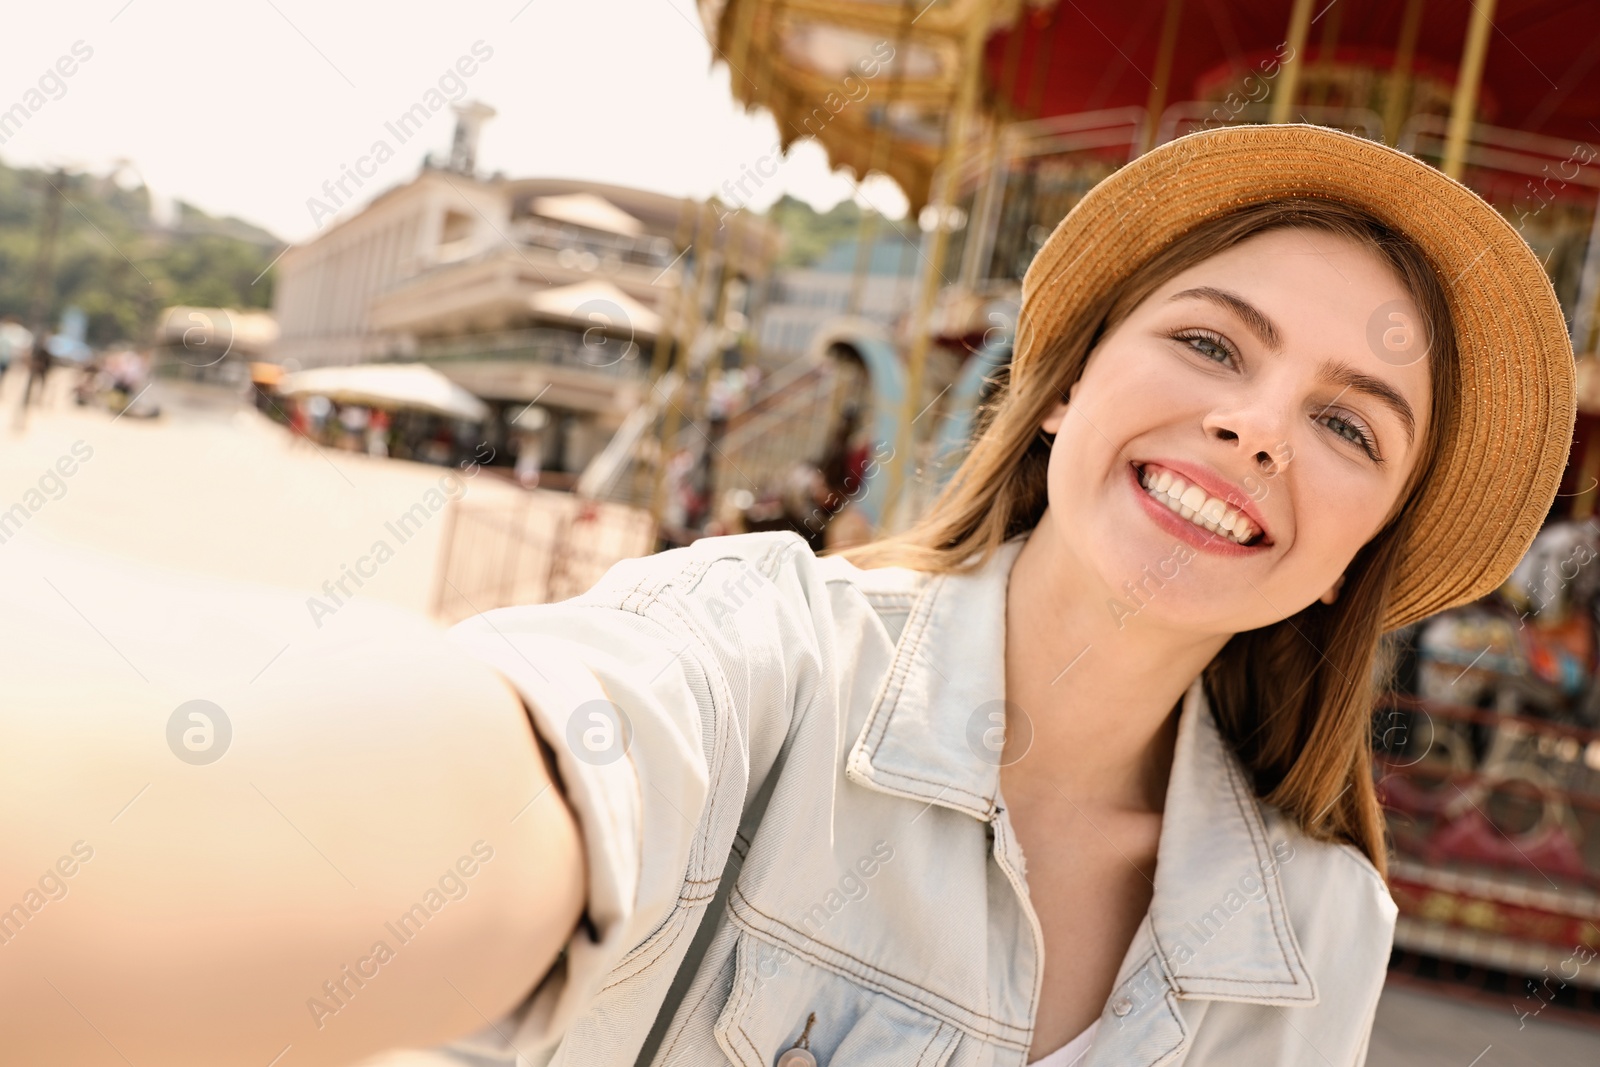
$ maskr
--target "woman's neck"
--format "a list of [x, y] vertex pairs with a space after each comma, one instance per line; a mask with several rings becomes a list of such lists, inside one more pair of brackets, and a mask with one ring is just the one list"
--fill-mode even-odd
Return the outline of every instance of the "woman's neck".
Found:
[[[1115, 596], [1053, 534], [1047, 512], [1020, 551], [1009, 577], [1006, 607], [1005, 698], [1027, 714], [1032, 733], [1008, 724], [1003, 789], [1058, 790], [1074, 802], [1158, 812], [1162, 809], [1176, 735], [1176, 708], [1195, 677], [1226, 643], [1228, 635], [1202, 636], [1161, 627], [1142, 619], [1119, 619], [1106, 603]], [[1018, 760], [1014, 746], [1028, 745], [1026, 756]]]

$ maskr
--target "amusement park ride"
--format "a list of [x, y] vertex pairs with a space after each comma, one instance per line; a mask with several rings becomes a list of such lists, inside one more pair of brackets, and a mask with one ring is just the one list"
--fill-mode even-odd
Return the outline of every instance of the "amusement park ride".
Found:
[[[738, 101], [773, 114], [783, 148], [809, 137], [858, 178], [884, 173], [901, 187], [919, 224], [917, 300], [892, 332], [847, 313], [820, 333], [807, 360], [775, 372], [742, 409], [703, 414], [722, 374], [746, 360], [737, 323], [760, 313], [736, 262], [683, 288], [692, 307], [666, 330], [654, 356], [655, 395], [579, 487], [593, 496], [648, 504], [659, 521], [669, 459], [694, 446], [703, 454], [703, 498], [716, 500], [745, 480], [773, 479], [786, 463], [843, 446], [878, 454], [832, 497], [837, 532], [903, 529], [955, 468], [994, 372], [1008, 361], [1022, 273], [1049, 231], [1098, 179], [1152, 147], [1201, 128], [1242, 123], [1310, 121], [1395, 145], [1463, 180], [1502, 211], [1546, 264], [1579, 351], [1580, 412], [1570, 467], [1544, 530], [1513, 578], [1493, 596], [1391, 635], [1399, 671], [1374, 727], [1375, 766], [1396, 852], [1390, 882], [1400, 909], [1393, 973], [1443, 978], [1524, 1018], [1542, 1011], [1600, 1013], [1600, 519], [1600, 374], [1594, 353], [1600, 273], [1600, 30], [1592, 4], [1565, 0], [698, 0], [702, 25]], [[737, 246], [743, 206], [712, 203], [684, 223], [683, 244]], [[868, 211], [861, 226], [858, 290], [876, 227], [913, 227]]]

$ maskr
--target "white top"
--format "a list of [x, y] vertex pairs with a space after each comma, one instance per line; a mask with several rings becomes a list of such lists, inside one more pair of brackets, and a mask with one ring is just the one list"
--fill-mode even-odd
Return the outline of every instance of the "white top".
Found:
[[1028, 1067], [1074, 1067], [1083, 1060], [1092, 1045], [1100, 1022], [1097, 1018], [1081, 1033], [1065, 1045], [1039, 1059], [1032, 1062]]
[[[1082, 1032], [1066, 1044], [1027, 1065], [1027, 1067], [1075, 1067], [1084, 1057], [1092, 1046], [1099, 1022], [1097, 1018]], [[997, 783], [995, 794], [996, 806], [1006, 807], [1001, 789]]]

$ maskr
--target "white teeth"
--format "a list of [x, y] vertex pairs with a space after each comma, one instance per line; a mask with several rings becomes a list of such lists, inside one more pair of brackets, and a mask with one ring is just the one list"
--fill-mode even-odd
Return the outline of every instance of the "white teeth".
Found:
[[1258, 533], [1252, 522], [1241, 513], [1229, 507], [1224, 500], [1210, 496], [1198, 486], [1190, 485], [1163, 468], [1154, 474], [1144, 471], [1140, 473], [1141, 484], [1151, 496], [1188, 520], [1218, 535], [1242, 544], [1251, 540]]

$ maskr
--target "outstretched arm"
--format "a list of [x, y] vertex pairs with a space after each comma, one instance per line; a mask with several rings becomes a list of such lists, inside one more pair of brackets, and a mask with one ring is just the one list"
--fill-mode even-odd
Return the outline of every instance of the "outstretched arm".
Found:
[[540, 752], [521, 701], [494, 671], [462, 652], [435, 628], [394, 612], [352, 606], [315, 633], [294, 632], [284, 652], [255, 679], [225, 663], [245, 629], [304, 609], [285, 594], [221, 585], [199, 598], [132, 581], [119, 591], [55, 610], [48, 592], [19, 612], [15, 596], [0, 630], [0, 1044], [9, 1063], [290, 1066], [349, 1064], [387, 1047], [428, 1045], [486, 1027], [537, 986], [576, 926], [585, 894], [583, 845], [573, 817]]

